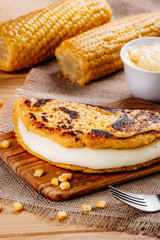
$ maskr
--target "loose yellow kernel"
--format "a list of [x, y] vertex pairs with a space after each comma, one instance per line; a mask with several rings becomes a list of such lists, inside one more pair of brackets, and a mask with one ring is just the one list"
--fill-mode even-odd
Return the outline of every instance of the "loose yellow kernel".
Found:
[[60, 76], [62, 75], [58, 74], [58, 78], [62, 77]]
[[63, 220], [67, 218], [68, 216], [65, 211], [59, 211], [57, 215], [57, 216], [59, 220]]
[[64, 182], [60, 184], [60, 188], [63, 190], [71, 189], [70, 188], [70, 183], [68, 182]]
[[63, 173], [62, 176], [66, 176], [67, 178], [67, 180], [71, 180], [72, 178], [72, 174], [70, 173]]
[[67, 181], [67, 179], [68, 181], [67, 176], [61, 175], [58, 177], [59, 182], [61, 182], [62, 183]]
[[106, 201], [102, 200], [98, 200], [96, 204], [96, 207], [101, 208], [106, 208]]
[[92, 210], [92, 206], [89, 204], [84, 204], [83, 206], [82, 204], [82, 209], [86, 212], [90, 212]]
[[21, 212], [23, 208], [22, 204], [19, 202], [15, 202], [14, 204], [14, 208], [15, 212]]
[[0, 107], [4, 106], [3, 105], [3, 100], [0, 99]]
[[58, 186], [58, 178], [52, 178], [51, 181], [51, 185]]
[[2, 206], [0, 206], [0, 213], [2, 210]]
[[1, 142], [0, 145], [2, 148], [8, 148], [10, 146], [10, 142], [6, 140], [5, 140]]
[[34, 176], [37, 177], [41, 177], [43, 175], [44, 171], [43, 169], [36, 169], [34, 173]]

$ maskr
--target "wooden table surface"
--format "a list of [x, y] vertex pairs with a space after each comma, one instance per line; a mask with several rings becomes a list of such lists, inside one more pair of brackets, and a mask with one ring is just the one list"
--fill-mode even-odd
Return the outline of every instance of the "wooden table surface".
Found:
[[[85, 226], [81, 225], [63, 224], [55, 220], [51, 221], [40, 217], [33, 214], [28, 213], [24, 211], [18, 214], [14, 213], [13, 208], [3, 204], [1, 204], [3, 209], [0, 215], [0, 239], [6, 239], [18, 240], [22, 239], [37, 240], [43, 239], [48, 240], [56, 239], [59, 240], [63, 239], [67, 240], [72, 238], [73, 240], [86, 239], [104, 239], [109, 240], [116, 239], [121, 239], [126, 240], [131, 239], [135, 239], [139, 240], [144, 239], [155, 239], [157, 238], [142, 236], [141, 234], [137, 235], [130, 235], [126, 233], [110, 232], [105, 230], [92, 228]], [[25, 1], [19, 0], [0, 0], [0, 24], [8, 20], [19, 16], [28, 12], [32, 10], [41, 8], [46, 6], [55, 1], [56, 0], [29, 0]], [[5, 117], [8, 107], [16, 88], [22, 86], [24, 82], [28, 70], [12, 73], [14, 74], [0, 72], [0, 97], [4, 102], [3, 108], [0, 108], [0, 123], [1, 125]]]

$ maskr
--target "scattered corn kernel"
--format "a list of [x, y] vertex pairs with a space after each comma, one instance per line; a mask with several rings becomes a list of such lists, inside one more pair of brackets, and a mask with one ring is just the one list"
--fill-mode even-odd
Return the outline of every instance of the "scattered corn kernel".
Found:
[[0, 213], [2, 210], [2, 206], [0, 206]]
[[63, 220], [67, 218], [68, 216], [65, 211], [59, 211], [57, 215], [57, 216], [59, 220]]
[[10, 142], [6, 140], [5, 140], [1, 142], [0, 145], [2, 148], [8, 148], [10, 146]]
[[58, 179], [59, 178], [52, 178], [51, 181], [51, 185], [58, 186], [58, 182], [59, 184]]
[[61, 175], [58, 177], [58, 180], [62, 183], [67, 181], [68, 180], [67, 176]]
[[63, 173], [62, 176], [66, 176], [67, 178], [67, 180], [71, 180], [72, 178], [72, 174], [70, 173]]
[[71, 189], [70, 188], [70, 183], [68, 182], [64, 182], [60, 184], [60, 188], [63, 190]]
[[62, 75], [58, 74], [58, 78], [62, 77], [60, 76]]
[[0, 107], [2, 107], [3, 106], [3, 102], [0, 98]]
[[14, 204], [14, 208], [15, 212], [21, 212], [23, 208], [22, 204], [19, 202], [15, 202]]
[[101, 208], [106, 208], [106, 201], [102, 200], [98, 200], [96, 204], [96, 207]]
[[84, 204], [83, 206], [82, 204], [82, 209], [86, 212], [90, 212], [92, 210], [92, 206], [89, 204]]
[[34, 176], [37, 177], [41, 177], [43, 175], [44, 171], [43, 169], [36, 169], [34, 173]]

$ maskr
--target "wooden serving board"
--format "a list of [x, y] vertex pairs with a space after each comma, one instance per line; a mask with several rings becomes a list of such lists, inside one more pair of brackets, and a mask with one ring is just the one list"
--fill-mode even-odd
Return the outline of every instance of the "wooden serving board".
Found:
[[[65, 172], [71, 172], [64, 169], [59, 168], [44, 161], [32, 155], [27, 152], [19, 145], [13, 132], [10, 132], [0, 137], [0, 141], [5, 140], [10, 140], [11, 145], [8, 149], [4, 149], [0, 148], [0, 156], [14, 171], [38, 192], [47, 198], [51, 200], [55, 200], [57, 201], [70, 199], [102, 189], [106, 188], [110, 185], [114, 185], [126, 182], [146, 176], [160, 171], [160, 162], [148, 167], [135, 171], [118, 173], [102, 174], [101, 175], [95, 174], [88, 174], [77, 172], [72, 172], [73, 178], [70, 182], [72, 187], [68, 190], [61, 190], [59, 186], [51, 186], [50, 182], [52, 177], [57, 177]], [[112, 107], [132, 109], [147, 109], [156, 111], [160, 111], [160, 105], [158, 104], [151, 103], [136, 99], [132, 98], [109, 104], [106, 106]], [[42, 168], [45, 172], [43, 176], [39, 177], [34, 177], [34, 171], [39, 168]]]

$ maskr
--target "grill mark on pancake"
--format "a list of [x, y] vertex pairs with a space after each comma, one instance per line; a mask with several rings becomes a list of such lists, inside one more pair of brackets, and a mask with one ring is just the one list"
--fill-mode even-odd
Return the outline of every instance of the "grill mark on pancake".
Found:
[[128, 114], [125, 114], [119, 118], [116, 122], [111, 125], [113, 128], [119, 131], [124, 131], [124, 129], [127, 133], [131, 128], [131, 127], [135, 125], [136, 123], [135, 121], [130, 119], [127, 115]]
[[123, 112], [125, 112], [125, 110], [116, 108], [108, 107], [103, 106], [99, 105], [85, 104], [84, 105], [92, 107], [96, 107], [102, 110], [104, 110], [112, 113], [116, 113], [120, 111]]
[[62, 136], [64, 136], [68, 134], [72, 136], [76, 136], [76, 133], [73, 131], [66, 131], [62, 133]]
[[73, 119], [77, 119], [79, 117], [79, 113], [77, 111], [68, 109], [64, 107], [59, 107], [59, 109], [65, 113], [69, 114], [72, 120]]
[[[116, 113], [120, 111], [123, 113], [126, 111], [122, 109], [118, 109], [107, 107], [96, 105], [97, 108], [107, 111], [112, 113]], [[94, 107], [95, 107], [95, 106], [94, 105]]]
[[51, 101], [51, 99], [40, 99], [32, 105], [34, 106], [32, 107], [40, 107], [45, 105], [46, 103]]
[[115, 139], [130, 139], [135, 137], [139, 135], [143, 135], [151, 133], [151, 134], [154, 133], [158, 133], [156, 134], [160, 133], [160, 131], [156, 130], [148, 130], [146, 131], [134, 134], [130, 136], [124, 137], [115, 137]]
[[50, 121], [44, 116], [42, 116], [43, 121], [48, 122]]
[[80, 130], [76, 130], [76, 132], [83, 134], [84, 134], [83, 131]]
[[29, 112], [30, 118], [31, 119], [37, 120], [36, 116], [31, 112]]
[[31, 101], [28, 99], [27, 99], [23, 102], [29, 107], [31, 107]]
[[103, 136], [107, 138], [113, 137], [115, 136], [111, 133], [103, 130], [97, 129], [91, 129], [91, 133], [88, 134], [90, 134], [96, 136], [94, 137]]

